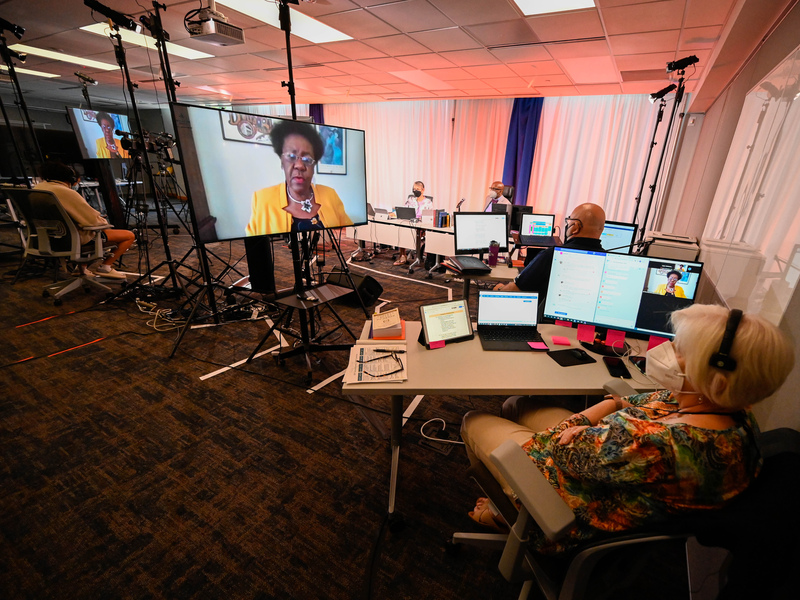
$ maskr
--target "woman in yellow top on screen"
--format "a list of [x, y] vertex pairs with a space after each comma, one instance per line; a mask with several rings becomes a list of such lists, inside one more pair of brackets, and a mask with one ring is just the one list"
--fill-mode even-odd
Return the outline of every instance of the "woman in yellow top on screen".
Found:
[[685, 294], [681, 287], [677, 286], [677, 282], [681, 280], [683, 275], [678, 270], [672, 270], [667, 273], [667, 283], [658, 285], [653, 293], [660, 295], [667, 295], [679, 298], [686, 298]]
[[129, 158], [129, 152], [122, 147], [120, 138], [114, 138], [115, 124], [114, 120], [107, 112], [97, 112], [96, 121], [101, 128], [103, 133], [103, 137], [96, 140], [96, 158]]
[[306, 231], [324, 228], [348, 226], [354, 224], [345, 211], [342, 201], [334, 189], [327, 186], [312, 184], [315, 165], [324, 152], [324, 144], [316, 130], [310, 124], [294, 121], [283, 121], [273, 127], [270, 133], [273, 149], [280, 158], [286, 182], [256, 191], [253, 196], [251, 217], [246, 229], [246, 236], [284, 233], [292, 231]]

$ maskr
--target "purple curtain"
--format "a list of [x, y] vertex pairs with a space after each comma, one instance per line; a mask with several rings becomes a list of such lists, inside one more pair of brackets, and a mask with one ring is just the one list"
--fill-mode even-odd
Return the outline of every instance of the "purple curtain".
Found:
[[543, 104], [543, 98], [516, 98], [514, 102], [509, 128], [507, 147], [504, 165], [503, 176], [503, 182], [513, 182], [515, 189], [513, 202], [517, 205], [526, 205], [536, 142]]
[[324, 124], [324, 105], [320, 104], [309, 104], [309, 113], [313, 120], [314, 124]]

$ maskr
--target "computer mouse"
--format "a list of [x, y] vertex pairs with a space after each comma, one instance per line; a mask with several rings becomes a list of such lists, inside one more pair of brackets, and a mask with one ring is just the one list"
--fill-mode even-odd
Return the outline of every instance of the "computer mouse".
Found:
[[571, 354], [577, 359], [580, 360], [584, 360], [587, 358], [587, 354], [584, 350], [576, 348], [571, 350]]

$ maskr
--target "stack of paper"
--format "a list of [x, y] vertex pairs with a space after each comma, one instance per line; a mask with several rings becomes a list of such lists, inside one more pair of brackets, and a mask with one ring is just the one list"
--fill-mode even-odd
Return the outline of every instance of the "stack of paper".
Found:
[[374, 314], [372, 318], [371, 338], [376, 340], [395, 339], [404, 339], [405, 325], [404, 321], [400, 319], [399, 310], [396, 308], [391, 310]]

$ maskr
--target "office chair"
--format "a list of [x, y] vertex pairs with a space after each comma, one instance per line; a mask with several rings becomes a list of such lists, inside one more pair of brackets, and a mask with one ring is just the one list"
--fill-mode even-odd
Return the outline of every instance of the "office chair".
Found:
[[[44, 286], [43, 297], [53, 296], [55, 305], [60, 306], [64, 295], [82, 286], [87, 293], [94, 286], [111, 294], [111, 288], [97, 280], [94, 274], [89, 273], [64, 281], [57, 281], [59, 263], [62, 258], [80, 265], [86, 265], [103, 259], [105, 248], [99, 231], [112, 228], [110, 224], [82, 227], [77, 226], [61, 205], [55, 195], [48, 191], [29, 189], [5, 189], [4, 192], [15, 208], [25, 227], [25, 247], [22, 262], [15, 278], [14, 283], [21, 272], [28, 258], [33, 257], [56, 260], [54, 279], [55, 283]], [[94, 231], [98, 233], [93, 241], [84, 245], [80, 244], [80, 231]]]
[[514, 196], [515, 188], [514, 186], [504, 186], [503, 193], [501, 194], [513, 204], [513, 200]]
[[567, 600], [584, 598], [591, 584], [594, 567], [614, 553], [631, 548], [640, 553], [656, 543], [678, 541], [686, 544], [686, 566], [691, 589], [695, 592], [700, 584], [693, 577], [694, 540], [705, 546], [725, 549], [729, 554], [720, 576], [718, 600], [768, 599], [781, 592], [797, 561], [800, 531], [800, 512], [796, 508], [800, 485], [800, 433], [787, 427], [763, 433], [760, 439], [765, 466], [754, 483], [724, 508], [676, 518], [656, 528], [617, 535], [609, 535], [580, 547], [563, 558], [555, 569], [549, 557], [537, 556], [527, 548], [529, 527], [538, 526], [550, 540], [558, 539], [574, 521], [574, 514], [519, 445], [510, 439], [492, 452], [491, 459], [517, 495], [521, 505], [517, 510], [484, 465], [472, 465], [469, 470], [509, 524], [513, 523], [509, 534], [453, 534], [452, 543], [504, 547], [499, 569], [508, 582], [524, 582], [519, 598], [526, 599], [535, 581], [546, 600]]

